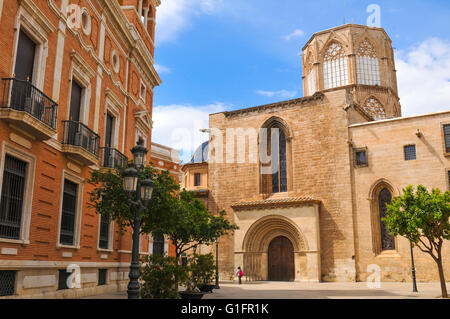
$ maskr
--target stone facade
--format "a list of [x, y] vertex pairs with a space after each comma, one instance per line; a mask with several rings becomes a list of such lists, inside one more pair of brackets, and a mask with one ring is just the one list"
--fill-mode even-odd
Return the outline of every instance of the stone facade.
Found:
[[[210, 115], [209, 159], [184, 165], [183, 185], [188, 189], [197, 190], [191, 183], [194, 172], [207, 171], [207, 187], [200, 187], [207, 196], [204, 200], [213, 213], [225, 209], [228, 218], [240, 227], [234, 234], [221, 238], [219, 248], [219, 267], [222, 279], [233, 279], [236, 267], [242, 266], [248, 280], [266, 280], [270, 277], [271, 241], [280, 236], [288, 239], [292, 245], [295, 273], [292, 281], [364, 281], [379, 268], [382, 281], [411, 281], [409, 244], [402, 238], [395, 238], [395, 249], [382, 250], [378, 198], [381, 188], [387, 188], [392, 196], [399, 195], [402, 188], [409, 184], [421, 184], [447, 190], [449, 161], [445, 149], [443, 125], [450, 120], [450, 112], [406, 118], [402, 118], [397, 89], [394, 58], [391, 41], [383, 29], [354, 25], [346, 25], [314, 34], [303, 49], [304, 98]], [[276, 128], [283, 133], [283, 158], [280, 154], [280, 170], [270, 177], [271, 189], [267, 188], [267, 173], [262, 170], [267, 167], [262, 146], [266, 136], [260, 128]], [[417, 278], [425, 281], [438, 280], [437, 268], [431, 258], [416, 249]], [[417, 160], [405, 161], [403, 145], [416, 145]], [[367, 165], [356, 165], [355, 153], [363, 149], [368, 159]], [[285, 189], [274, 193], [274, 176], [279, 178]], [[450, 275], [450, 260], [446, 258], [444, 265], [446, 276]], [[443, 255], [448, 257], [450, 247], [446, 242]]]
[[[132, 0], [110, 1], [84, 0], [53, 0], [45, 1], [29, 0], [15, 1], [0, 1], [0, 45], [2, 49], [0, 60], [0, 78], [15, 78], [17, 67], [23, 62], [18, 58], [19, 44], [22, 31], [33, 44], [35, 51], [31, 76], [22, 79], [35, 94], [35, 102], [27, 104], [27, 92], [23, 97], [25, 104], [12, 104], [6, 80], [2, 80], [0, 115], [0, 192], [4, 179], [5, 156], [11, 156], [26, 163], [25, 193], [20, 225], [20, 236], [13, 238], [0, 237], [0, 272], [17, 271], [13, 297], [47, 297], [64, 298], [122, 290], [126, 287], [131, 253], [131, 230], [121, 234], [117, 226], [110, 224], [108, 249], [99, 247], [100, 217], [89, 206], [89, 192], [93, 187], [86, 182], [92, 170], [107, 166], [107, 154], [116, 159], [131, 155], [130, 150], [139, 138], [143, 139], [147, 148], [151, 149], [153, 90], [161, 81], [154, 67], [154, 33], [156, 8], [161, 1]], [[77, 184], [76, 209], [73, 245], [60, 244], [64, 180]], [[58, 290], [59, 272], [73, 264], [80, 265], [81, 285], [79, 289]], [[64, 121], [73, 120], [71, 110], [73, 83], [81, 87], [79, 120], [75, 122], [82, 130], [68, 129]], [[39, 107], [43, 102], [56, 107], [53, 121], [30, 110], [18, 110], [29, 105]], [[142, 255], [149, 254], [149, 240], [143, 235], [141, 245]], [[107, 269], [106, 285], [99, 285], [99, 269]], [[108, 114], [112, 118], [110, 142], [106, 143]], [[111, 149], [108, 154], [103, 147]], [[75, 142], [78, 135], [81, 142]]]

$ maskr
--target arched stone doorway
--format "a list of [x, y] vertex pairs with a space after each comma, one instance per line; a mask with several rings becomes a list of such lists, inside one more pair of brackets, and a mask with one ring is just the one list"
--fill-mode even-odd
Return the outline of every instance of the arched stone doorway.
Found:
[[290, 240], [283, 236], [278, 236], [271, 241], [268, 248], [268, 281], [294, 281], [295, 277], [294, 250], [293, 246]]

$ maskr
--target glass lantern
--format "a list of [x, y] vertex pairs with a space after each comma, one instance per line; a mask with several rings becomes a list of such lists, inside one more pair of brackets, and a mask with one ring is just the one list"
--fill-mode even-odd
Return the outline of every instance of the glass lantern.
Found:
[[146, 179], [141, 181], [141, 199], [144, 201], [148, 201], [151, 199], [154, 187], [154, 182], [150, 179]]
[[146, 155], [148, 151], [143, 145], [143, 141], [139, 140], [137, 144], [131, 151], [133, 155], [133, 162], [136, 168], [138, 169], [142, 169], [145, 165], [145, 163]]
[[123, 171], [122, 176], [124, 180], [124, 190], [128, 192], [135, 192], [137, 188], [138, 176], [138, 171], [134, 168], [130, 167], [132, 168], [128, 168]]

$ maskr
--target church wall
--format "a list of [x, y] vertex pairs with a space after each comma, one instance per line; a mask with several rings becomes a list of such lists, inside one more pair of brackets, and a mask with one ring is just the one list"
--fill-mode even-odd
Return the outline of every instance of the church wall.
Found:
[[[411, 267], [410, 246], [408, 241], [401, 237], [396, 237], [396, 250], [377, 253], [373, 243], [373, 237], [378, 235], [371, 223], [371, 190], [382, 179], [393, 188], [393, 197], [402, 194], [402, 189], [411, 184], [415, 186], [422, 184], [430, 190], [435, 187], [445, 191], [449, 189], [448, 172], [450, 165], [450, 158], [444, 155], [445, 149], [442, 124], [450, 123], [450, 112], [434, 114], [351, 126], [349, 130], [352, 141], [355, 148], [367, 147], [369, 163], [368, 167], [352, 168], [354, 175], [355, 209], [356, 213], [356, 230], [355, 234], [357, 270], [359, 274], [358, 279], [363, 281], [374, 272], [367, 268], [373, 264], [380, 266], [382, 281], [411, 281]], [[417, 280], [422, 281], [435, 281], [439, 279], [436, 265], [430, 255], [421, 252], [417, 247], [414, 251]], [[446, 242], [443, 249], [444, 267], [446, 278], [450, 278], [450, 243]], [[405, 161], [404, 156], [404, 145], [416, 145], [417, 160]], [[416, 135], [418, 129], [422, 134], [420, 138]]]
[[[322, 202], [319, 214], [322, 276], [322, 281], [353, 281], [355, 274], [354, 267], [353, 224], [350, 179], [350, 161], [348, 143], [348, 118], [344, 108], [346, 104], [346, 90], [338, 90], [327, 93], [322, 101], [312, 101], [304, 104], [276, 106], [263, 110], [259, 109], [244, 113], [240, 112], [229, 115], [222, 113], [210, 115], [210, 128], [218, 128], [225, 134], [226, 128], [252, 128], [259, 129], [267, 119], [276, 116], [285, 121], [293, 133], [292, 143], [292, 167], [290, 179], [292, 183], [289, 192], [289, 197], [309, 196]], [[208, 172], [209, 176], [208, 188], [211, 190], [210, 201], [218, 210], [225, 209], [230, 219], [234, 221], [235, 217], [231, 205], [238, 202], [263, 199], [259, 193], [259, 167], [257, 163], [215, 163], [210, 159]], [[227, 240], [221, 240], [219, 267], [223, 273], [222, 278], [232, 278], [234, 267], [234, 251], [239, 248], [234, 246], [234, 241], [231, 237]], [[341, 272], [344, 265], [350, 271]], [[245, 155], [250, 155], [247, 147]], [[226, 156], [226, 147], [223, 152]]]

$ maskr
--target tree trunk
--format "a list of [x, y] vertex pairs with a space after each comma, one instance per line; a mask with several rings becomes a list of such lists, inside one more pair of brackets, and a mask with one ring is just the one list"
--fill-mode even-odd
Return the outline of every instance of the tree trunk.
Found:
[[442, 263], [442, 259], [440, 255], [436, 260], [436, 261], [438, 268], [440, 280], [441, 289], [443, 298], [448, 298], [445, 279], [444, 277], [444, 273]]

